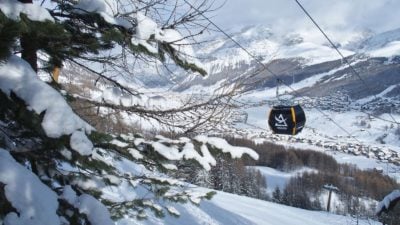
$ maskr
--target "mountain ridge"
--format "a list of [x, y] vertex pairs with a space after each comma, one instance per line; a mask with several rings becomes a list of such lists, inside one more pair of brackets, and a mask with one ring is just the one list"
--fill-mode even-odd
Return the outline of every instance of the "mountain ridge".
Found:
[[[287, 84], [294, 84], [315, 75], [341, 68], [345, 63], [336, 51], [325, 43], [317, 43], [310, 41], [300, 34], [293, 33], [282, 36], [273, 33], [269, 28], [261, 26], [243, 28], [240, 32], [233, 33], [232, 37], [272, 71]], [[360, 31], [350, 34], [355, 39], [344, 43], [337, 44], [341, 52], [358, 72], [366, 75], [363, 79], [369, 80], [373, 84], [377, 83], [368, 77], [382, 78], [382, 70], [385, 77], [389, 75], [391, 82], [396, 74], [398, 59], [395, 55], [400, 55], [400, 28], [392, 31], [372, 35], [371, 31]], [[219, 82], [229, 81], [238, 76], [246, 76], [261, 68], [257, 61], [229, 39], [220, 37], [215, 39], [203, 48], [198, 49], [199, 57], [204, 58], [203, 62], [207, 68], [209, 75], [206, 79], [200, 78], [187, 78], [191, 82], [185, 81], [175, 86], [174, 91], [183, 91], [196, 84], [199, 88], [214, 85]], [[246, 89], [262, 89], [276, 86], [276, 78], [266, 71], [262, 71], [252, 80], [256, 85]], [[346, 74], [351, 77], [356, 75], [346, 67], [335, 76], [342, 77]], [[383, 90], [386, 86], [378, 89], [377, 93]], [[379, 65], [379, 69], [370, 69]], [[395, 82], [400, 82], [396, 78]]]

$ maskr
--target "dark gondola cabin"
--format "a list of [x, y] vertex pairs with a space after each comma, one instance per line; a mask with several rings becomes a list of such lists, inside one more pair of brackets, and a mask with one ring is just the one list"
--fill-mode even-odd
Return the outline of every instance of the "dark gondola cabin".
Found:
[[278, 105], [273, 107], [270, 112], [268, 122], [269, 126], [274, 133], [278, 134], [295, 135], [299, 133], [303, 128], [305, 124], [306, 120], [305, 114], [303, 110], [300, 105], [290, 106]]

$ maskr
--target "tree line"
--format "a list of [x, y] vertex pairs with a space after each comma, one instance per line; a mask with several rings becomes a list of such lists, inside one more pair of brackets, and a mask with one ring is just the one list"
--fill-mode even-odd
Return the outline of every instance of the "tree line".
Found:
[[225, 154], [221, 154], [215, 157], [217, 162], [215, 166], [209, 171], [194, 169], [192, 164], [182, 163], [179, 167], [178, 173], [172, 174], [184, 179], [190, 183], [204, 187], [231, 193], [265, 200], [268, 199], [266, 191], [267, 186], [266, 179], [260, 172], [259, 170], [246, 166], [244, 160], [231, 158]]
[[246, 165], [252, 165], [270, 167], [281, 171], [288, 172], [306, 167], [314, 169], [318, 172], [305, 172], [290, 179], [286, 186], [283, 190], [276, 188], [272, 194], [271, 200], [278, 203], [311, 210], [321, 210], [327, 207], [320, 204], [319, 197], [326, 192], [323, 188], [324, 185], [329, 184], [336, 186], [339, 190], [338, 195], [341, 201], [344, 205], [342, 209], [338, 209], [336, 213], [356, 215], [373, 216], [374, 205], [366, 206], [361, 203], [361, 199], [365, 199], [380, 201], [389, 193], [394, 189], [399, 188], [399, 184], [392, 178], [373, 169], [367, 170], [361, 170], [356, 165], [350, 164], [340, 164], [333, 157], [322, 152], [298, 149], [291, 147], [287, 147], [267, 142], [256, 144], [252, 140], [233, 138], [229, 138], [230, 143], [241, 146], [249, 147], [253, 149], [258, 153], [260, 157], [258, 161], [249, 160], [243, 159]]
[[[334, 209], [335, 213], [361, 216], [368, 218], [374, 217], [374, 201], [379, 201], [399, 185], [394, 179], [375, 170], [362, 170], [352, 164], [340, 164], [333, 157], [322, 152], [311, 150], [304, 150], [288, 147], [266, 142], [256, 145], [252, 140], [237, 138], [225, 137], [231, 145], [253, 148], [259, 155], [259, 160], [255, 161], [245, 157], [240, 159], [232, 159], [223, 154], [216, 157], [217, 165], [209, 171], [193, 169], [192, 164], [182, 163], [179, 167], [179, 172], [174, 175], [194, 184], [217, 190], [275, 202], [281, 204], [309, 210], [325, 210], [327, 205], [322, 205], [321, 196], [327, 195], [327, 191], [323, 189], [324, 185], [329, 184], [339, 188], [337, 195], [341, 202], [341, 207]], [[283, 189], [276, 187], [270, 196], [267, 192], [267, 179], [253, 166], [261, 166], [273, 168], [285, 172], [291, 172], [305, 167], [314, 169], [316, 172], [305, 172], [291, 178]]]

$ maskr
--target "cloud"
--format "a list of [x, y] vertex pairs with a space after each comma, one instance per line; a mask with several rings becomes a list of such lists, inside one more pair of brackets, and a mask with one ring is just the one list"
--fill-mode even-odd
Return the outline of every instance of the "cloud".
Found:
[[[399, 28], [400, 14], [398, 10], [400, 7], [400, 1], [396, 0], [322, 0], [299, 0], [314, 18], [324, 29], [337, 31], [342, 30], [367, 29], [377, 32], [381, 32], [397, 28]], [[227, 0], [224, 6], [214, 15], [214, 20], [223, 27], [230, 28], [240, 25], [246, 25], [261, 24], [270, 26], [271, 28], [285, 32], [296, 30], [302, 30], [315, 29], [314, 25], [310, 21], [294, 0]]]

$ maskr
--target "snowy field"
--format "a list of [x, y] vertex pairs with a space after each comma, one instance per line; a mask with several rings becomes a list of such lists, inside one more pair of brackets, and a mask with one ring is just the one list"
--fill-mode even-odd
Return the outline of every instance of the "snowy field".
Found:
[[[343, 112], [336, 112], [328, 110], [321, 111], [314, 108], [304, 108], [306, 116], [306, 125], [302, 132], [293, 137], [280, 135], [273, 135], [267, 124], [268, 116], [271, 106], [264, 104], [265, 105], [252, 106], [242, 110], [247, 116], [247, 121], [237, 124], [237, 127], [245, 133], [247, 138], [250, 138], [259, 142], [267, 141], [286, 146], [291, 147], [321, 151], [330, 154], [341, 163], [350, 163], [357, 164], [360, 168], [365, 169], [381, 168], [390, 175], [390, 173], [398, 179], [396, 171], [397, 167], [392, 164], [386, 166], [386, 162], [396, 158], [395, 154], [400, 153], [400, 137], [396, 135], [397, 127], [392, 123], [374, 118], [371, 119], [367, 114], [356, 110]], [[240, 97], [243, 102], [259, 103], [271, 99], [275, 99], [275, 89], [269, 89], [261, 91], [255, 91]], [[313, 86], [321, 77], [317, 75], [293, 85], [294, 87], [300, 88]], [[385, 120], [392, 121], [400, 121], [400, 115], [396, 114], [382, 114], [379, 117]], [[373, 99], [361, 99], [351, 104], [361, 104]], [[390, 87], [376, 96], [382, 96], [395, 87]], [[328, 72], [324, 76], [332, 73]]]
[[[323, 152], [335, 158], [338, 163], [344, 163], [355, 164], [361, 169], [377, 169], [390, 176], [399, 182], [400, 180], [399, 172], [400, 167], [390, 162], [390, 160], [397, 159], [393, 154], [400, 153], [400, 137], [395, 134], [397, 128], [390, 123], [379, 120], [370, 120], [367, 115], [361, 112], [353, 111], [342, 113], [327, 111], [322, 111], [327, 115], [334, 120], [337, 124], [334, 123], [315, 109], [304, 109], [307, 117], [306, 127], [297, 136], [273, 135], [267, 124], [270, 106], [263, 105], [249, 108], [243, 110], [247, 115], [248, 120], [244, 123], [239, 123], [235, 126], [242, 131], [244, 137], [251, 139], [257, 143], [270, 142], [288, 147], [313, 150]], [[259, 170], [272, 180], [268, 181], [268, 188], [269, 194], [277, 186], [281, 187], [294, 174], [283, 174], [279, 171], [273, 171], [269, 168], [264, 168]], [[272, 91], [253, 92], [242, 98], [244, 99], [250, 99], [254, 102], [265, 100], [262, 96], [268, 95], [273, 96]], [[390, 120], [393, 118], [400, 122], [400, 116], [394, 113], [391, 118], [388, 114], [384, 114], [380, 117]], [[367, 121], [367, 126], [360, 126], [359, 121]], [[338, 124], [352, 135], [350, 136], [337, 126]], [[381, 136], [385, 144], [381, 144], [378, 140]], [[359, 150], [361, 145], [365, 150]]]
[[[367, 115], [361, 112], [352, 111], [354, 112], [339, 113], [330, 111], [323, 111], [324, 114], [315, 109], [304, 109], [307, 119], [305, 129], [295, 137], [319, 141], [328, 141], [338, 143], [359, 143], [358, 140], [363, 144], [373, 147], [380, 147], [400, 151], [400, 138], [394, 134], [397, 127], [390, 127], [391, 123], [378, 120], [377, 119], [369, 120]], [[272, 107], [269, 106], [260, 106], [246, 109], [244, 110], [248, 115], [248, 120], [246, 124], [239, 124], [244, 128], [248, 125], [259, 128], [258, 132], [264, 132], [271, 133], [267, 124], [268, 118], [268, 113]], [[366, 127], [358, 125], [357, 122], [365, 120], [370, 126]], [[376, 139], [384, 134], [386, 136], [382, 139], [386, 143], [384, 144], [379, 143]], [[388, 114], [383, 114], [381, 118], [391, 120]], [[393, 114], [392, 116], [398, 121], [400, 117], [399, 115]], [[335, 123], [327, 119], [330, 118], [342, 127], [342, 128], [338, 127]], [[251, 132], [257, 133], [257, 129], [256, 129]], [[347, 132], [352, 135], [350, 137]], [[343, 128], [347, 131], [341, 129]]]
[[[266, 180], [267, 186], [267, 192], [271, 197], [277, 186], [281, 192], [284, 190], [290, 179], [297, 176], [301, 176], [303, 172], [313, 172], [318, 173], [318, 171], [314, 169], [306, 168], [306, 167], [293, 171], [289, 172], [285, 172], [281, 171], [268, 167], [255, 166], [254, 168], [259, 170]], [[346, 206], [340, 198], [340, 194], [333, 192], [331, 200], [331, 212], [338, 213], [344, 211]], [[327, 205], [328, 201], [329, 191], [323, 190], [318, 198], [320, 203], [323, 208]], [[374, 204], [378, 204], [379, 203], [373, 200], [369, 199], [362, 198], [364, 199], [360, 199], [361, 203], [367, 208]]]
[[300, 175], [305, 172], [317, 172], [317, 170], [308, 168], [302, 168], [294, 171], [288, 172], [283, 172], [269, 167], [265, 167], [258, 166], [254, 167], [252, 167], [260, 171], [263, 176], [265, 176], [267, 185], [267, 190], [268, 194], [272, 194], [272, 193], [277, 186], [280, 190], [283, 190], [291, 178]]
[[[354, 218], [336, 215], [325, 212], [309, 211], [264, 201], [222, 192], [218, 192], [211, 201], [202, 201], [199, 207], [189, 204], [183, 205], [177, 204], [173, 206], [182, 214], [179, 218], [168, 216], [162, 219], [152, 217], [144, 221], [135, 221], [127, 219], [121, 221], [116, 225], [156, 224], [179, 225], [183, 224], [198, 225], [284, 225], [346, 225], [357, 224], [356, 218]], [[369, 220], [360, 220], [358, 224], [371, 225], [377, 225], [381, 223]]]

